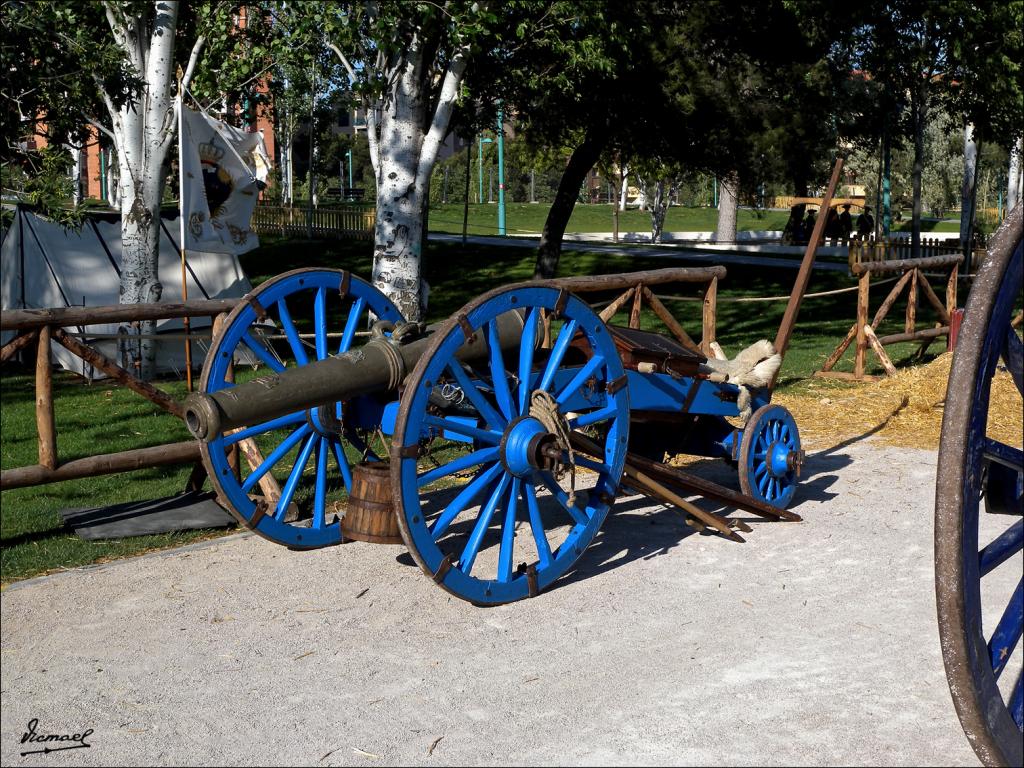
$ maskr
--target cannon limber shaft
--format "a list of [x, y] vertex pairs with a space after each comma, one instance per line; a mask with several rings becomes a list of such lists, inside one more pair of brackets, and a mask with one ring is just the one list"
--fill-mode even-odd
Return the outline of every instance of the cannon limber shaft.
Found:
[[[404, 344], [380, 334], [359, 348], [301, 366], [266, 375], [230, 388], [206, 394], [194, 393], [186, 399], [184, 410], [186, 424], [195, 438], [206, 441], [225, 431], [370, 393], [394, 392], [419, 360], [430, 341], [430, 333]], [[498, 324], [499, 341], [503, 350], [518, 348], [524, 329], [523, 312], [515, 311], [502, 315]], [[485, 334], [471, 333], [457, 354], [459, 360], [468, 362], [481, 359], [490, 353]]]

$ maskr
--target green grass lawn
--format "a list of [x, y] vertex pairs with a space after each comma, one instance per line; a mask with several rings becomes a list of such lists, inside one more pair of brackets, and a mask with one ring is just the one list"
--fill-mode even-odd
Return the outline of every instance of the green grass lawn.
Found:
[[[614, 230], [613, 207], [607, 204], [577, 204], [567, 227], [566, 233], [610, 233]], [[506, 207], [506, 234], [510, 236], [541, 233], [549, 207], [545, 204], [509, 203]], [[718, 210], [711, 208], [672, 207], [667, 211], [664, 232], [687, 231], [713, 231], [716, 227]], [[760, 230], [781, 231], [786, 223], [789, 211], [773, 210], [756, 211], [742, 207], [738, 213], [737, 228], [741, 231]], [[432, 206], [429, 216], [429, 231], [462, 234], [464, 211], [462, 203]], [[477, 235], [498, 235], [497, 204], [474, 204], [469, 205], [467, 233]], [[650, 233], [651, 225], [649, 213], [632, 209], [619, 213], [619, 232]], [[927, 219], [922, 220], [922, 235], [959, 232], [959, 219]], [[912, 225], [908, 217], [893, 225], [893, 231], [910, 233]]]
[[[0, 496], [0, 577], [5, 583], [58, 568], [67, 568], [192, 541], [212, 534], [196, 532], [101, 542], [85, 542], [61, 529], [61, 508], [88, 507], [169, 496], [184, 489], [189, 467], [168, 467], [5, 491]], [[125, 389], [100, 382], [89, 384], [71, 374], [59, 373], [54, 386], [60, 460], [160, 444], [188, 438], [182, 423]], [[425, 276], [431, 286], [429, 320], [447, 318], [469, 300], [494, 287], [533, 276], [534, 249], [431, 243], [425, 255]], [[719, 291], [718, 338], [730, 356], [761, 338], [774, 339], [786, 301], [752, 304], [729, 301], [738, 297], [789, 295], [796, 270], [732, 266]], [[854, 321], [856, 291], [806, 300], [779, 380], [781, 389], [800, 389], [809, 375], [818, 368]], [[242, 257], [242, 264], [255, 285], [290, 268], [318, 266], [344, 268], [368, 278], [372, 259], [371, 242], [279, 240], [265, 238], [263, 247]], [[0, 463], [4, 469], [35, 463], [34, 386], [31, 371], [6, 364], [0, 382]], [[588, 252], [564, 252], [560, 265], [560, 275], [600, 274], [675, 266], [681, 263]], [[667, 298], [666, 303], [695, 339], [700, 337], [701, 303]], [[809, 290], [815, 292], [855, 286], [854, 281], [843, 273], [814, 274]], [[662, 296], [697, 298], [696, 286], [661, 286], [655, 291]], [[900, 305], [896, 305], [878, 335], [902, 330]], [[887, 348], [897, 365], [915, 350], [911, 344]], [[166, 381], [157, 384], [177, 397], [185, 396], [182, 382]], [[646, 310], [641, 322], [645, 328], [664, 330], [658, 319]], [[851, 370], [852, 352], [837, 369]], [[612, 322], [627, 323], [625, 311]], [[880, 302], [882, 288], [878, 288], [872, 306]]]
[[[577, 204], [567, 227], [566, 233], [612, 232], [614, 228], [613, 206], [606, 204]], [[549, 206], [545, 204], [511, 203], [506, 205], [506, 233], [510, 236], [542, 232]], [[683, 231], [714, 231], [717, 221], [717, 210], [712, 208], [695, 208], [671, 207], [666, 214], [664, 232]], [[740, 209], [737, 224], [738, 230], [782, 230], [786, 222], [789, 212]], [[429, 214], [430, 231], [462, 234], [464, 211], [462, 204], [433, 205]], [[468, 234], [485, 235], [498, 235], [497, 219], [498, 213], [496, 204], [469, 204]], [[632, 209], [619, 213], [619, 232], [649, 233], [651, 229], [650, 214]]]

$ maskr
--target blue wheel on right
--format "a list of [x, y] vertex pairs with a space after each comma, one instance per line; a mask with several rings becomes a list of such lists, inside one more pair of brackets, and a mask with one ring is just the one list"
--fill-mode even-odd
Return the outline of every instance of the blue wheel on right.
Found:
[[[1022, 288], [1024, 264], [1022, 249], [1022, 205], [1017, 205], [990, 241], [989, 250], [970, 291], [948, 381], [937, 469], [935, 516], [935, 566], [939, 637], [951, 694], [964, 731], [980, 760], [987, 765], [1021, 765], [1024, 760], [1024, 702], [1021, 639], [1024, 622], [1024, 500], [1022, 496], [1024, 461], [1020, 433], [995, 432], [989, 417], [991, 404], [998, 402], [1021, 415], [1024, 389], [1024, 340], [1021, 336]], [[994, 387], [997, 377], [1013, 383]]]
[[791, 503], [795, 493], [800, 469], [803, 459], [798, 428], [791, 413], [782, 406], [768, 404], [754, 411], [744, 428], [739, 455], [739, 477], [742, 490], [749, 497], [784, 509]]

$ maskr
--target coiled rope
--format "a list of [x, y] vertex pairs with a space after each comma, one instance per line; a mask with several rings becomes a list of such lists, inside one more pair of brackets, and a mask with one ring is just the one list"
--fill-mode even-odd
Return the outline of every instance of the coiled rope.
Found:
[[566, 420], [559, 411], [555, 398], [545, 390], [538, 389], [531, 393], [529, 415], [539, 421], [547, 431], [555, 436], [560, 449], [568, 452], [570, 479], [570, 491], [568, 497], [568, 506], [575, 506], [576, 496], [576, 481], [575, 458], [569, 435], [569, 428]]

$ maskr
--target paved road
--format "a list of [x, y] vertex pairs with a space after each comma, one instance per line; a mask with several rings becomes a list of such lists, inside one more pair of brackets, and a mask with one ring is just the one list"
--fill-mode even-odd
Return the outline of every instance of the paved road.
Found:
[[[620, 245], [596, 242], [589, 238], [583, 241], [563, 240], [562, 251], [578, 251], [601, 252], [623, 256], [641, 256], [683, 262], [687, 265], [696, 266], [721, 264], [730, 265], [770, 266], [785, 269], [800, 269], [800, 256], [791, 254], [786, 256], [777, 255], [780, 250], [795, 251], [800, 250], [781, 246], [738, 245], [732, 247], [712, 245], [695, 246], [669, 245], [654, 246], [639, 244]], [[477, 245], [529, 248], [536, 249], [538, 239], [508, 237], [468, 236], [466, 242]], [[848, 264], [816, 259], [814, 270], [848, 272]], [[462, 243], [461, 235], [431, 233], [428, 239], [441, 242]], [[819, 249], [819, 253], [841, 250], [830, 247]]]
[[[400, 556], [401, 548], [356, 544], [310, 553], [290, 552], [256, 538], [241, 536], [17, 584], [2, 594], [2, 694], [0, 756], [4, 765], [289, 764], [329, 765], [466, 764], [978, 765], [954, 715], [939, 655], [933, 596], [931, 521], [936, 453], [862, 442], [811, 456], [799, 508], [805, 523], [754, 523], [745, 545], [690, 532], [673, 512], [640, 500], [621, 502], [574, 572], [536, 599], [497, 608], [477, 608], [446, 595]], [[22, 757], [21, 736], [34, 718], [37, 733], [78, 733], [90, 728], [89, 748]]]

